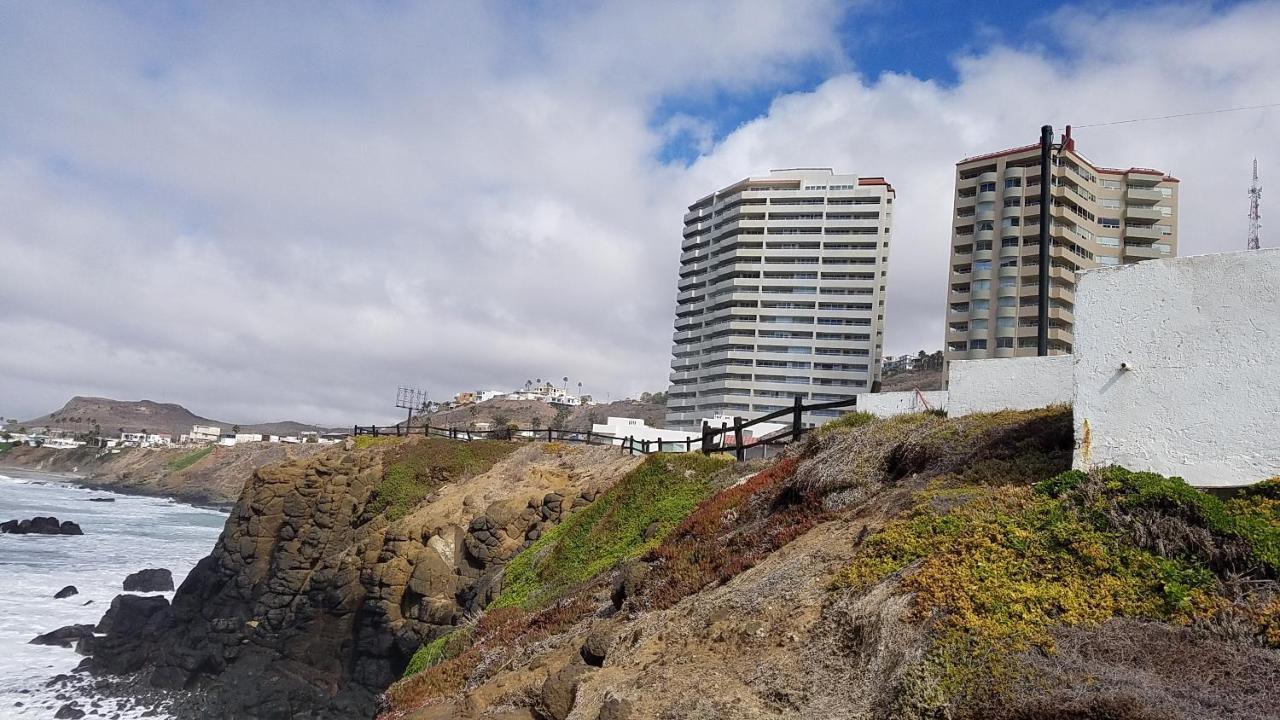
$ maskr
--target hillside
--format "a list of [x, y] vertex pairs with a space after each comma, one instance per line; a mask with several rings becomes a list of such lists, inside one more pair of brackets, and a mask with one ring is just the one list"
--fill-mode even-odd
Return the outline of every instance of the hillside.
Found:
[[856, 413], [813, 433], [774, 460], [741, 464], [695, 455], [626, 456], [612, 448], [370, 437], [312, 458], [261, 468], [252, 475], [213, 554], [199, 564], [168, 605], [155, 599], [132, 626], [114, 621], [89, 662], [96, 673], [143, 673], [154, 685], [191, 688], [171, 709], [180, 718], [325, 718], [575, 720], [830, 718], [1121, 720], [1273, 717], [1280, 695], [1280, 492], [1272, 481], [1224, 502], [1173, 479], [1110, 468], [1088, 474], [1068, 471], [1073, 443], [1068, 408], [950, 418], [924, 414], [877, 420]]
[[16, 445], [0, 455], [0, 472], [6, 467], [69, 475], [80, 485], [126, 493], [167, 497], [194, 504], [226, 507], [236, 503], [247, 477], [260, 466], [312, 455], [324, 447], [316, 444], [245, 443], [229, 447], [183, 448], [126, 448], [114, 453], [104, 453], [92, 448], [60, 450]]
[[946, 375], [944, 370], [936, 368], [923, 368], [916, 370], [911, 370], [882, 377], [881, 386], [881, 392], [919, 390], [924, 391], [945, 389]]
[[[474, 423], [481, 422], [492, 423], [496, 418], [503, 417], [523, 428], [535, 426], [547, 428], [557, 416], [557, 407], [539, 401], [495, 399], [484, 402], [432, 414], [429, 422], [434, 426], [465, 428]], [[586, 430], [593, 424], [606, 422], [609, 416], [639, 418], [651, 427], [661, 427], [665, 417], [665, 406], [631, 400], [623, 400], [614, 402], [577, 407], [570, 410], [565, 423], [565, 429]]]
[[[220, 427], [227, 433], [236, 423], [214, 420], [196, 415], [181, 405], [148, 401], [123, 401], [101, 398], [75, 396], [58, 410], [43, 416], [20, 422], [21, 426], [30, 428], [41, 427], [55, 428], [78, 432], [92, 432], [96, 425], [102, 433], [114, 435], [121, 431], [134, 432], [168, 433], [175, 438], [190, 432], [193, 425], [211, 425]], [[286, 435], [308, 430], [313, 431], [324, 430], [319, 427], [291, 421], [254, 424], [239, 423], [242, 432]]]

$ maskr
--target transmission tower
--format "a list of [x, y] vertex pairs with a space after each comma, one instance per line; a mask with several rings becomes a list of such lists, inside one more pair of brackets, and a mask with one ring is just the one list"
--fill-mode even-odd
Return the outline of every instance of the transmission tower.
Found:
[[1257, 160], [1254, 158], [1253, 165], [1252, 183], [1248, 192], [1250, 199], [1249, 224], [1249, 232], [1247, 244], [1247, 249], [1255, 250], [1260, 248], [1260, 200], [1262, 192], [1257, 169]]

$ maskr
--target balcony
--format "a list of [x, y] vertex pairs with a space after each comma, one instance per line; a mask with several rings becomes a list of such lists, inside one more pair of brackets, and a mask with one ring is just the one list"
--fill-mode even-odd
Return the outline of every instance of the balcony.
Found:
[[996, 171], [992, 170], [980, 174], [977, 179], [978, 183], [992, 182], [996, 182], [998, 179]]
[[1135, 238], [1151, 240], [1158, 240], [1163, 238], [1164, 236], [1161, 230], [1154, 226], [1129, 226], [1122, 229], [1126, 239], [1131, 238]]
[[1155, 206], [1128, 206], [1125, 210], [1124, 215], [1126, 219], [1133, 219], [1157, 221], [1165, 217]]
[[1130, 188], [1125, 191], [1125, 199], [1129, 202], [1158, 202], [1164, 199], [1164, 195], [1159, 190], [1153, 189], [1144, 189]]
[[1166, 255], [1159, 250], [1151, 245], [1131, 244], [1126, 242], [1123, 251], [1125, 258], [1139, 260], [1160, 258]]

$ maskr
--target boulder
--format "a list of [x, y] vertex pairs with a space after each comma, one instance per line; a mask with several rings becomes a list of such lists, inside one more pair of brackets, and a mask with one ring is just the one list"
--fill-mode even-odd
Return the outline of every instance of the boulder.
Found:
[[55, 599], [64, 599], [78, 594], [78, 589], [73, 585], [69, 585], [58, 591], [54, 596]]
[[598, 715], [598, 720], [629, 720], [632, 716], [632, 706], [630, 701], [614, 697], [609, 697], [603, 702]]
[[31, 639], [28, 644], [59, 646], [69, 648], [79, 640], [85, 637], [94, 637], [94, 625], [77, 624], [62, 627]]
[[70, 521], [64, 521], [59, 525], [60, 534], [65, 535], [83, 535], [84, 533], [78, 524]]
[[73, 703], [64, 704], [55, 714], [54, 718], [58, 720], [76, 720], [85, 717], [86, 713], [80, 709]]
[[621, 608], [626, 599], [635, 597], [643, 585], [649, 573], [649, 565], [637, 560], [632, 560], [623, 564], [614, 579], [611, 595], [611, 599], [615, 608]]
[[580, 655], [588, 665], [598, 667], [602, 666], [615, 637], [615, 630], [613, 626], [607, 625], [595, 628], [588, 633], [580, 650]]
[[143, 592], [162, 592], [175, 590], [172, 574], [168, 569], [145, 569], [129, 575], [124, 580], [123, 587], [124, 591]]
[[590, 672], [591, 668], [581, 664], [570, 664], [558, 672], [550, 675], [544, 683], [541, 692], [539, 714], [548, 720], [566, 720], [573, 708], [578, 688], [583, 676]]

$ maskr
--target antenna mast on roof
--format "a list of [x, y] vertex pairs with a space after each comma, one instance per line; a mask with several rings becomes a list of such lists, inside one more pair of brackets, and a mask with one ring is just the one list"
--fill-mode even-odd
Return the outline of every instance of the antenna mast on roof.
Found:
[[1257, 161], [1255, 157], [1253, 165], [1252, 183], [1248, 192], [1250, 199], [1249, 224], [1249, 231], [1247, 245], [1247, 249], [1255, 250], [1260, 248], [1260, 201], [1262, 190], [1258, 176]]

